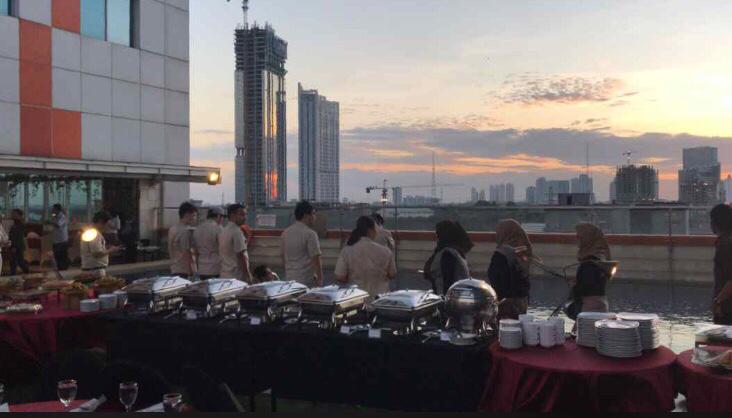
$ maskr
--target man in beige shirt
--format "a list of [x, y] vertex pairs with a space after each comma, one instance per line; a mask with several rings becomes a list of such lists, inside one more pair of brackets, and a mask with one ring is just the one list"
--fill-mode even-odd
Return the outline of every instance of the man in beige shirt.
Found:
[[346, 247], [342, 250], [336, 265], [335, 272], [336, 280], [343, 284], [353, 284], [365, 291], [372, 297], [389, 292], [390, 288], [389, 282], [395, 278], [397, 273], [393, 253], [386, 247], [373, 241], [378, 231], [373, 218], [362, 216], [357, 222], [357, 227], [350, 236]]
[[247, 215], [246, 209], [241, 204], [232, 204], [227, 208], [228, 222], [219, 235], [219, 255], [221, 259], [221, 277], [241, 280], [251, 284], [253, 283], [249, 263], [249, 259], [247, 249], [247, 242], [243, 232], [240, 227], [245, 222]]
[[321, 251], [317, 234], [312, 228], [315, 223], [316, 217], [315, 209], [308, 201], [302, 201], [296, 206], [295, 213], [296, 222], [284, 231], [281, 237], [280, 249], [287, 280], [293, 280], [310, 287], [323, 286], [323, 277], [321, 257]]
[[191, 278], [195, 275], [196, 269], [193, 254], [193, 236], [194, 226], [197, 222], [198, 210], [194, 205], [189, 202], [184, 202], [179, 209], [179, 223], [171, 227], [168, 232], [168, 248], [171, 264], [171, 274], [185, 278]]
[[207, 220], [197, 227], [193, 235], [197, 257], [196, 257], [199, 276], [203, 280], [219, 277], [221, 269], [221, 260], [219, 254], [219, 237], [223, 229], [221, 225], [224, 215], [222, 208], [215, 207], [208, 210]]
[[95, 274], [98, 277], [103, 277], [109, 264], [109, 255], [119, 251], [121, 247], [112, 246], [107, 248], [106, 241], [102, 233], [106, 224], [110, 220], [110, 215], [106, 212], [102, 211], [95, 214], [93, 218], [93, 228], [83, 232], [80, 246], [81, 266], [82, 271]]

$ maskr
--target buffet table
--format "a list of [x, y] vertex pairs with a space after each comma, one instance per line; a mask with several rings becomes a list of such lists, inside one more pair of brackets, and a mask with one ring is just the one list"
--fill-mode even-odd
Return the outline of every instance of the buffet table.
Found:
[[526, 347], [513, 351], [504, 350], [497, 343], [492, 346], [493, 365], [482, 401], [481, 410], [504, 412], [569, 412], [573, 411], [590, 412], [642, 412], [671, 411], [675, 408], [674, 365], [677, 356], [666, 347], [645, 353], [642, 357], [634, 359], [616, 359], [602, 356], [593, 349], [578, 346], [571, 340], [562, 346], [546, 349], [539, 347]]
[[[60, 401], [56, 400], [56, 401], [41, 402], [24, 404], [12, 405], [9, 406], [9, 412], [14, 413], [62, 413], [66, 411], [63, 405]], [[86, 400], [75, 400], [69, 405], [69, 410], [77, 408], [84, 404]]]
[[689, 412], [732, 412], [732, 373], [719, 371], [696, 365], [691, 362], [693, 350], [688, 350], [678, 355], [677, 362], [677, 379], [679, 392], [685, 395], [687, 400], [687, 408]]
[[228, 321], [220, 324], [215, 320], [188, 321], [179, 317], [166, 319], [155, 315], [147, 317], [117, 313], [104, 316], [110, 326], [108, 346], [111, 358], [140, 361], [158, 369], [175, 384], [182, 381], [181, 371], [185, 364], [197, 365], [213, 376], [227, 383], [237, 392], [253, 394], [272, 387], [273, 402], [280, 398], [362, 405], [372, 407], [403, 410], [476, 410], [489, 369], [489, 341], [464, 347], [442, 342], [438, 338], [422, 343], [421, 337], [393, 337], [370, 340], [365, 332], [349, 336], [308, 326], [292, 325], [284, 327], [269, 325], [252, 326], [236, 321]]

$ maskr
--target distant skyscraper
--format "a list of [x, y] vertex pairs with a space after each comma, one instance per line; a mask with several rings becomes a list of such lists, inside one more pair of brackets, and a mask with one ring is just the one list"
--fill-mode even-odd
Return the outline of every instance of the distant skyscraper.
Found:
[[728, 202], [732, 201], [732, 175], [728, 175], [724, 182], [725, 197], [725, 201]]
[[547, 179], [544, 177], [540, 177], [542, 178], [537, 179], [535, 185], [535, 204], [547, 204]]
[[470, 201], [471, 203], [475, 203], [479, 201], [478, 190], [474, 187], [472, 187], [471, 190], [471, 194]]
[[[235, 48], [236, 62], [235, 85], [235, 123], [236, 129], [235, 192], [236, 202], [243, 202], [253, 207], [262, 207], [285, 203], [287, 199], [286, 122], [286, 113], [285, 62], [287, 58], [287, 43], [276, 35], [274, 29], [268, 25], [262, 27], [255, 25], [250, 26], [246, 21], [235, 30]], [[245, 1], [245, 19], [247, 6]]]
[[679, 171], [678, 177], [679, 197], [679, 201], [691, 204], [710, 205], [724, 201], [724, 189], [720, 181], [721, 173], [721, 166], [718, 160], [718, 152], [717, 148], [711, 147], [697, 147], [683, 150], [683, 169]]
[[526, 203], [532, 205], [537, 204], [537, 190], [535, 186], [530, 186], [526, 188]]
[[586, 174], [581, 174], [579, 177], [571, 179], [571, 194], [590, 194], [590, 202], [594, 204], [594, 190], [593, 179]]
[[508, 202], [515, 202], [515, 189], [513, 184], [512, 183], [508, 183], [505, 185], [506, 189], [505, 201]]
[[515, 197], [515, 190], [513, 184], [509, 183], [505, 183], [507, 184], [491, 185], [489, 189], [489, 201], [498, 203], [502, 203], [513, 202]]
[[554, 204], [558, 203], [558, 197], [560, 193], [570, 193], [570, 181], [566, 180], [546, 180], [545, 195], [545, 203]]
[[486, 201], [486, 193], [485, 189], [481, 189], [478, 195], [478, 200], [481, 201]]
[[626, 165], [617, 169], [614, 182], [615, 202], [622, 204], [627, 204], [643, 202], [650, 202], [658, 200], [659, 195], [658, 188], [658, 171], [651, 166], [645, 165], [640, 166], [630, 165]]
[[339, 202], [340, 190], [339, 125], [339, 106], [337, 102], [328, 101], [326, 97], [319, 95], [317, 90], [305, 90], [298, 83], [299, 123], [299, 177], [300, 199], [321, 202]]
[[400, 187], [395, 187], [393, 190], [393, 198], [394, 202], [393, 203], [398, 206], [402, 205], [403, 203], [403, 197], [402, 192], [403, 194], [403, 189]]

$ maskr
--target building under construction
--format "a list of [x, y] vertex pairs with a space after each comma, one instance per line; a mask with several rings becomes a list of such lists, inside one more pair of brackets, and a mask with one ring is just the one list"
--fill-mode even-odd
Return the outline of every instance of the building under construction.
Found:
[[653, 167], [649, 165], [642, 165], [638, 166], [631, 164], [617, 168], [616, 175], [611, 188], [614, 192], [614, 196], [610, 196], [614, 203], [622, 204], [643, 203], [657, 201], [659, 197], [659, 190], [658, 171]]
[[286, 123], [286, 111], [285, 62], [287, 58], [287, 43], [276, 35], [274, 29], [270, 26], [249, 25], [247, 17], [248, 1], [243, 1], [244, 24], [235, 30], [235, 52], [236, 58], [235, 93], [236, 158], [235, 189], [236, 201], [245, 203], [254, 208], [271, 206], [285, 203], [287, 198]]

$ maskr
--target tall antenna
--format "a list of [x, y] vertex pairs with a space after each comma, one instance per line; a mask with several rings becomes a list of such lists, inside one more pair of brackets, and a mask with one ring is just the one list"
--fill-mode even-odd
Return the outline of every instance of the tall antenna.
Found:
[[242, 0], [243, 20], [243, 24], [245, 29], [248, 28], [248, 20], [249, 0]]
[[437, 196], [437, 190], [436, 169], [436, 156], [434, 151], [432, 151], [432, 176], [431, 191], [433, 203], [436, 200]]

